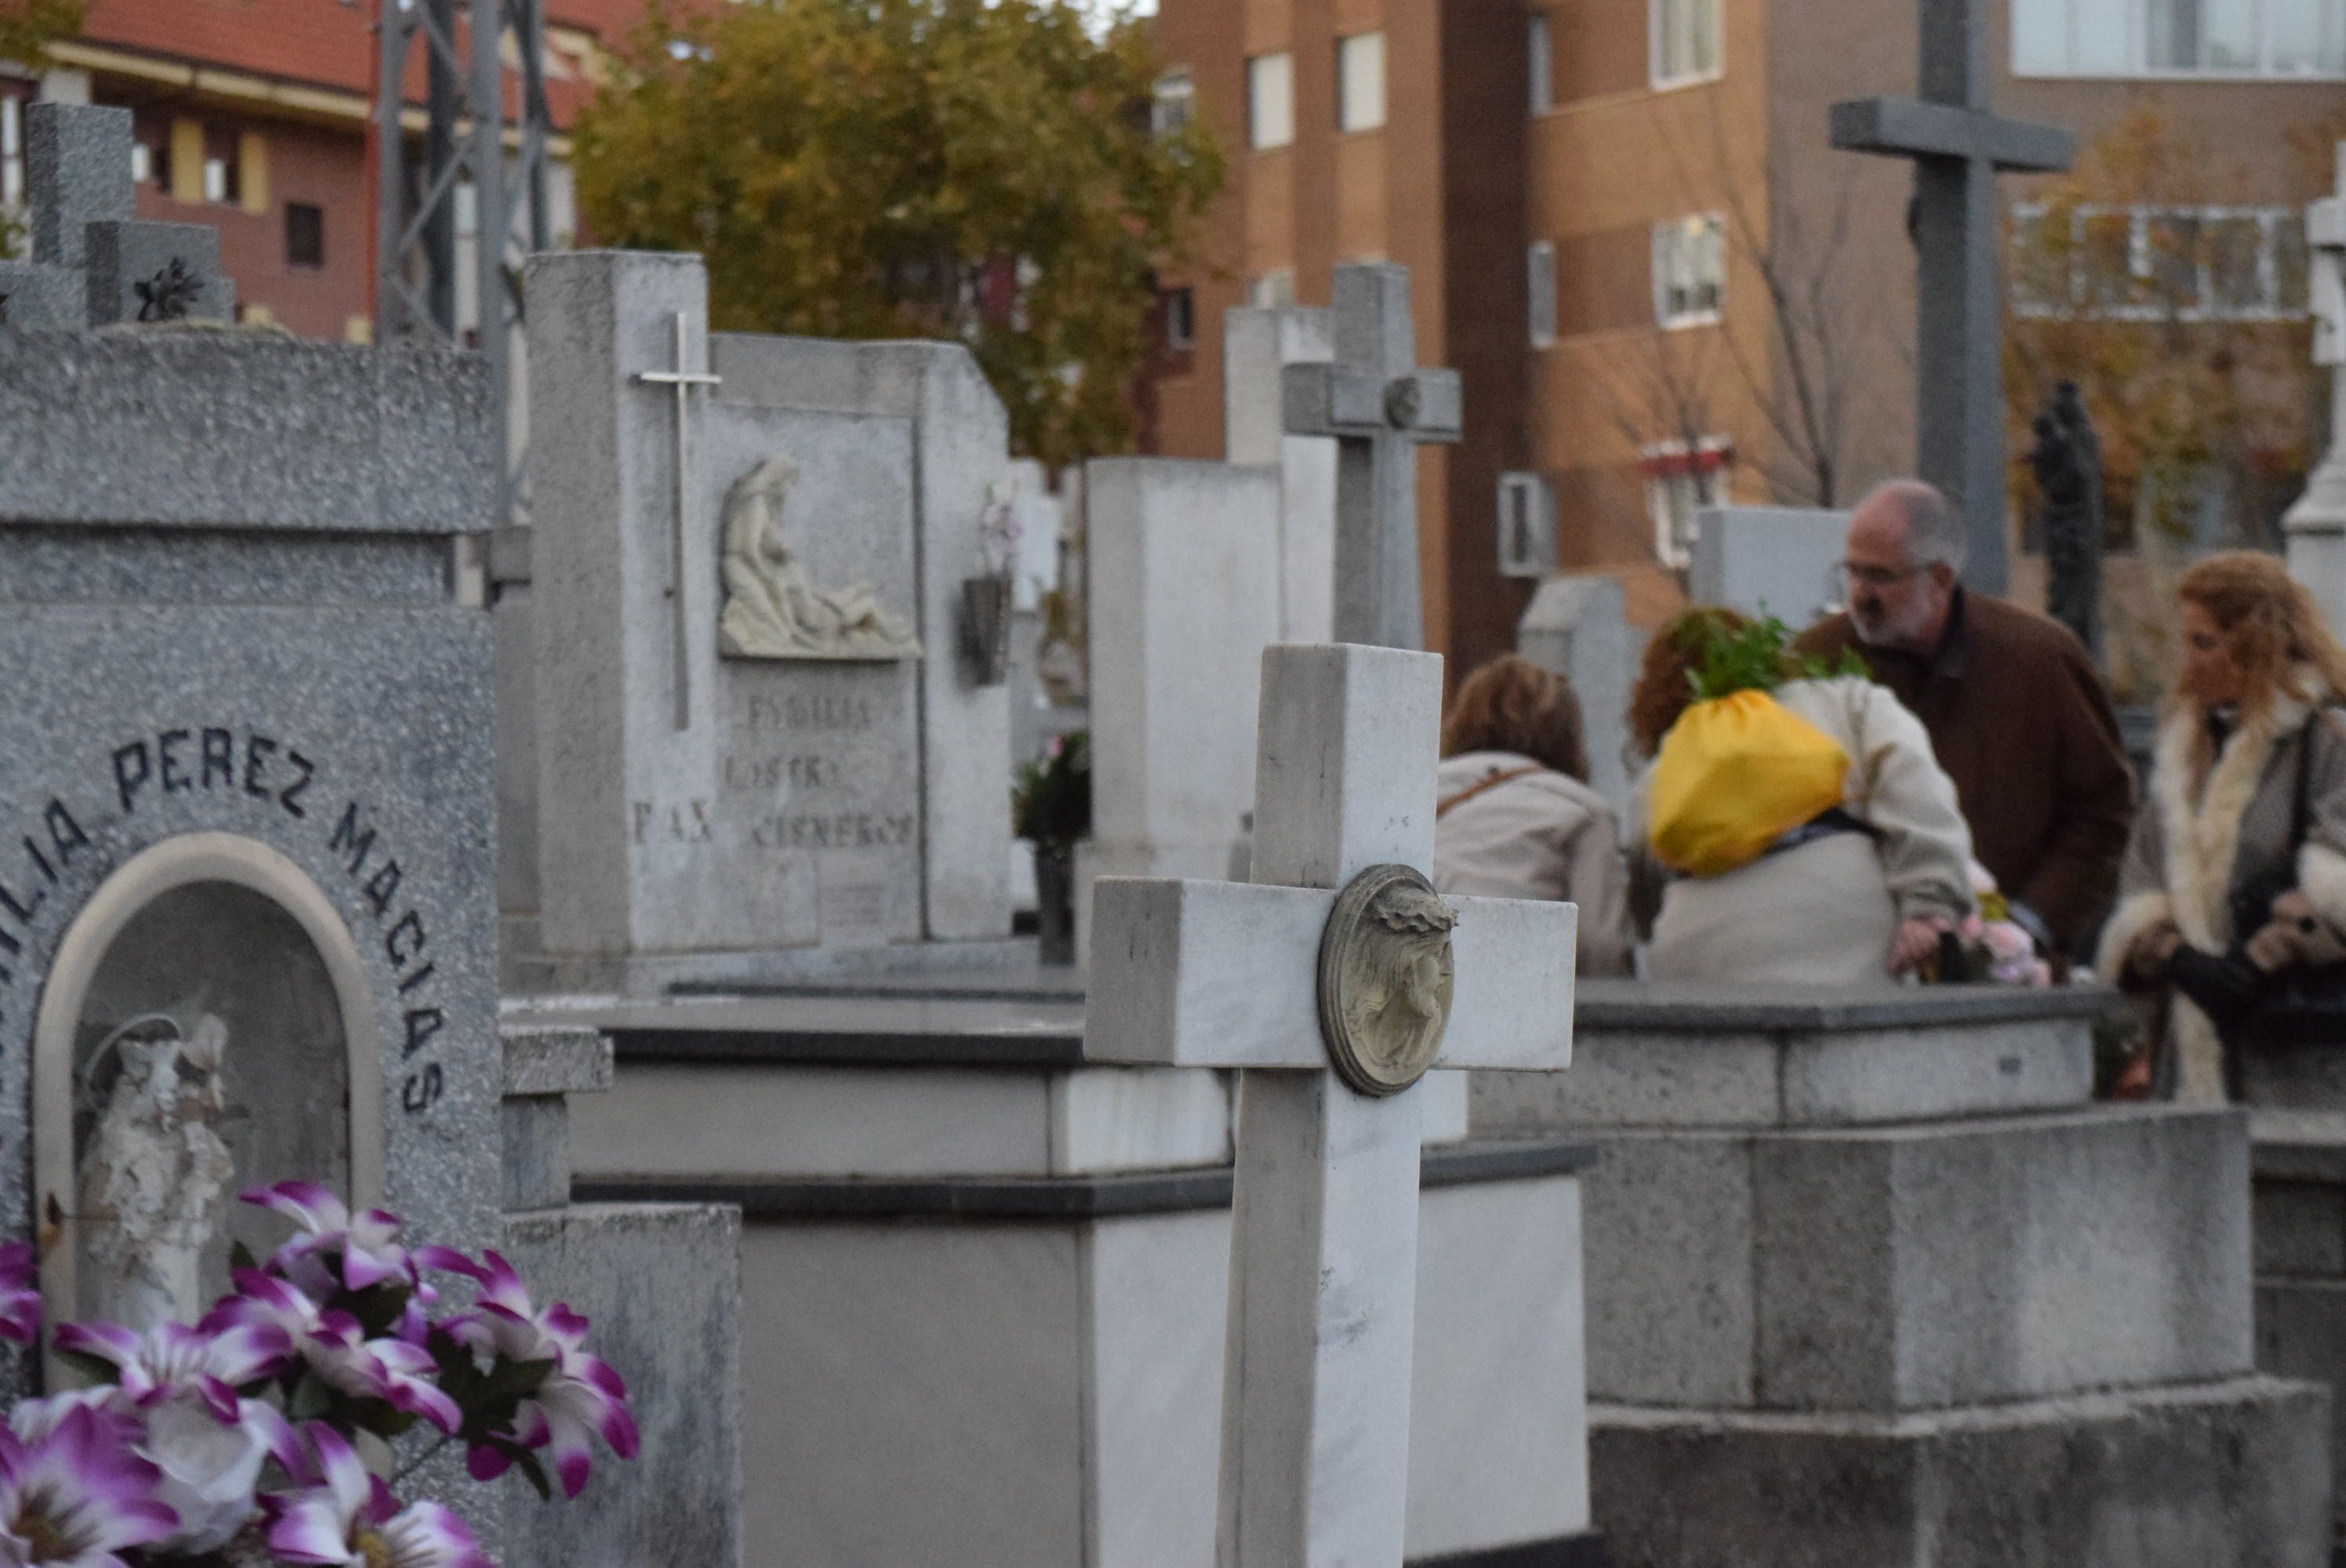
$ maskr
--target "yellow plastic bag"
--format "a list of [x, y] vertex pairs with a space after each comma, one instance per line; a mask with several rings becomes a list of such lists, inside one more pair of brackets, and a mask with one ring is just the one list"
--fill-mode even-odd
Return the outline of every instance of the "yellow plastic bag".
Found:
[[1717, 876], [1751, 862], [1781, 835], [1841, 803], [1849, 760], [1840, 744], [1759, 689], [1747, 689], [1688, 706], [1665, 737], [1651, 775], [1649, 842], [1656, 858], [1673, 869], [1698, 877]]

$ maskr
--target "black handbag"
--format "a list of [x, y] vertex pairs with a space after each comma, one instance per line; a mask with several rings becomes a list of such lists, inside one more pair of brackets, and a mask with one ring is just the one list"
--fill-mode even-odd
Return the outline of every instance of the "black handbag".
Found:
[[2297, 763], [2288, 855], [2282, 866], [2234, 890], [2229, 901], [2235, 941], [2220, 956], [2183, 946], [2177, 950], [2169, 970], [2177, 987], [2208, 1016], [2228, 1052], [2270, 1047], [2346, 1044], [2346, 962], [2298, 966], [2268, 973], [2247, 957], [2247, 938], [2270, 922], [2277, 900], [2297, 889], [2296, 861], [2309, 834], [2312, 726], [2327, 717], [2318, 713], [2309, 723]]

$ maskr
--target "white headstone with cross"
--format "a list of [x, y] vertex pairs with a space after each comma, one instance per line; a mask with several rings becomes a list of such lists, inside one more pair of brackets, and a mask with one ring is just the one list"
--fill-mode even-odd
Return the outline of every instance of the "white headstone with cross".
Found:
[[2332, 429], [2326, 457], [2310, 477], [2305, 493], [2285, 516], [2290, 569], [2314, 592], [2333, 630], [2346, 630], [2346, 142], [2338, 146], [2336, 194], [2310, 205], [2307, 215], [2308, 241], [2311, 253], [2310, 303], [2314, 324], [2313, 362], [2331, 367]]
[[1462, 385], [1455, 371], [1417, 367], [1408, 269], [1392, 264], [1354, 264], [1336, 268], [1332, 290], [1334, 362], [1289, 363], [1282, 370], [1285, 429], [1290, 435], [1333, 437], [1338, 441], [1333, 628], [1339, 641], [1407, 648], [1423, 645], [1417, 541], [1415, 444], [1423, 442], [1455, 443], [1462, 435]]
[[531, 983], [658, 989], [669, 978], [780, 977], [841, 950], [897, 949], [1008, 937], [1008, 707], [1004, 689], [963, 656], [971, 579], [992, 586], [985, 533], [1008, 494], [1005, 415], [964, 349], [944, 344], [851, 344], [709, 332], [706, 272], [698, 257], [577, 250], [530, 261], [533, 678], [538, 766], [539, 932], [552, 973], [526, 971]]
[[1554, 1071], [1569, 1064], [1576, 909], [1567, 904], [1434, 897], [1430, 886], [1442, 660], [1431, 654], [1344, 645], [1272, 647], [1262, 660], [1252, 883], [1108, 879], [1097, 889], [1086, 1054], [1096, 1061], [1240, 1070], [1218, 1556], [1221, 1568], [1396, 1568], [1402, 1561], [1406, 1487], [1422, 1096], [1410, 1089], [1426, 1067]]

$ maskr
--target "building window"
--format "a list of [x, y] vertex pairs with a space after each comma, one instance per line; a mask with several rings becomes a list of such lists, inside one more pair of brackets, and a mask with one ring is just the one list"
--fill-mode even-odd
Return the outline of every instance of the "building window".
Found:
[[1543, 579], [1554, 569], [1556, 558], [1554, 495], [1545, 475], [1528, 472], [1510, 472], [1500, 474], [1498, 502], [1498, 571], [1506, 577]]
[[1659, 87], [1714, 78], [1722, 73], [1720, 0], [1648, 0], [1651, 84]]
[[1248, 62], [1248, 116], [1250, 146], [1259, 151], [1289, 146], [1293, 138], [1293, 77], [1291, 55], [1281, 53], [1251, 57]]
[[1185, 129], [1192, 119], [1195, 107], [1195, 86], [1191, 74], [1184, 70], [1167, 73], [1156, 82], [1151, 107], [1151, 129], [1157, 136], [1173, 136]]
[[1184, 287], [1164, 290], [1162, 294], [1165, 348], [1172, 352], [1186, 352], [1194, 349], [1196, 339], [1194, 295], [1191, 289]]
[[1338, 83], [1338, 126], [1341, 132], [1368, 131], [1382, 127], [1386, 120], [1386, 99], [1384, 34], [1376, 32], [1339, 38], [1337, 45]]
[[1248, 292], [1250, 304], [1256, 307], [1270, 308], [1283, 308], [1295, 304], [1295, 294], [1292, 270], [1281, 268], [1270, 270], [1257, 276], [1250, 283]]
[[2145, 321], [2280, 321], [2303, 319], [2309, 309], [2308, 256], [2303, 215], [2297, 208], [2077, 207], [2058, 219], [2039, 206], [2015, 209], [2012, 293], [2014, 311], [2021, 316]]
[[1557, 282], [1556, 251], [1553, 242], [1542, 240], [1530, 243], [1526, 252], [1527, 321], [1529, 342], [1535, 348], [1546, 348], [1555, 342], [1557, 331]]
[[1656, 225], [1652, 244], [1652, 278], [1656, 320], [1666, 328], [1709, 324], [1720, 320], [1726, 282], [1727, 249], [1723, 222], [1717, 215], [1703, 215]]
[[2346, 76], [2346, 6], [2334, 0], [2012, 0], [2013, 66], [2016, 74], [2060, 76], [2172, 75], [2288, 78]]
[[1534, 12], [1527, 19], [1528, 111], [1535, 116], [1547, 113], [1553, 107], [1553, 64], [1549, 18], [1545, 12]]
[[288, 203], [285, 208], [286, 260], [288, 267], [299, 269], [317, 269], [324, 266], [324, 227], [322, 208], [304, 203]]
[[1721, 504], [1725, 495], [1725, 473], [1732, 460], [1732, 443], [1723, 437], [1702, 437], [1690, 447], [1685, 441], [1669, 441], [1644, 448], [1640, 468], [1645, 481], [1658, 559], [1672, 568], [1684, 569], [1690, 565], [1698, 534], [1697, 520], [1701, 510]]

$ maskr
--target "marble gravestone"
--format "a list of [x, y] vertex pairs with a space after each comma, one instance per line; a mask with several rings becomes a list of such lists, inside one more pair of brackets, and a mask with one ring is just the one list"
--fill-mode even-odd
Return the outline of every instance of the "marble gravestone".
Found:
[[1290, 307], [1232, 307], [1224, 315], [1224, 392], [1225, 460], [1232, 465], [1275, 467], [1279, 473], [1280, 498], [1276, 565], [1281, 641], [1321, 642], [1333, 636], [1336, 542], [1337, 448], [1333, 441], [1320, 435], [1290, 433], [1283, 429], [1284, 366], [1330, 362], [1335, 354], [1332, 314], [1325, 309]]
[[1090, 563], [1092, 741], [1095, 799], [1093, 837], [1079, 848], [1076, 880], [1077, 964], [1089, 959], [1091, 890], [1101, 876], [1219, 875], [1243, 835], [1254, 770], [1255, 681], [1263, 649], [1279, 639], [1280, 483], [1276, 469], [1158, 458], [1093, 460], [1086, 468], [1086, 529]]
[[[44, 104], [27, 114], [36, 258], [0, 278], [9, 300], [80, 298], [84, 316], [0, 329], [0, 652], [11, 675], [12, 714], [0, 759], [0, 1129], [16, 1156], [0, 1163], [0, 1211], [11, 1234], [55, 1227], [42, 1277], [52, 1317], [184, 1318], [225, 1288], [230, 1244], [272, 1245], [278, 1234], [233, 1196], [260, 1181], [319, 1180], [358, 1205], [387, 1204], [428, 1239], [471, 1249], [496, 1241], [499, 1200], [494, 840], [485, 618], [453, 602], [453, 541], [488, 527], [498, 496], [485, 375], [468, 355], [330, 346], [173, 324], [230, 297], [209, 232], [160, 233], [128, 219], [129, 114]], [[115, 295], [156, 280], [107, 270], [165, 254], [171, 310], [144, 327]], [[139, 1200], [131, 1170], [168, 1149], [168, 1201]]]
[[2290, 572], [2312, 590], [2334, 632], [2346, 627], [2346, 142], [2338, 145], [2336, 193], [2313, 203], [2307, 209], [2307, 237], [2310, 252], [2310, 293], [2314, 329], [2313, 362], [2330, 369], [2331, 423], [2326, 452], [2303, 493], [2283, 518]]
[[1773, 616], [1797, 632], [1841, 607], [1833, 573], [1843, 554], [1849, 518], [1847, 512], [1817, 509], [1739, 506], [1706, 509], [1698, 515], [1698, 535], [1689, 574], [1688, 595], [1693, 605], [1727, 606], [1752, 617]]
[[529, 267], [534, 496], [531, 599], [538, 779], [540, 960], [527, 985], [631, 991], [670, 983], [787, 978], [856, 963], [1003, 962], [1008, 956], [1008, 702], [971, 647], [964, 584], [1003, 570], [986, 554], [1012, 504], [1004, 413], [964, 349], [932, 343], [847, 344], [706, 333], [706, 274], [698, 257], [586, 251], [534, 258]]
[[1644, 634], [1627, 622], [1625, 588], [1617, 578], [1591, 575], [1555, 577], [1542, 584], [1517, 626], [1517, 651], [1535, 664], [1568, 679], [1581, 708], [1589, 783], [1627, 820], [1633, 768], [1628, 753], [1627, 710], [1645, 643]]

